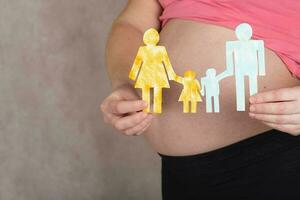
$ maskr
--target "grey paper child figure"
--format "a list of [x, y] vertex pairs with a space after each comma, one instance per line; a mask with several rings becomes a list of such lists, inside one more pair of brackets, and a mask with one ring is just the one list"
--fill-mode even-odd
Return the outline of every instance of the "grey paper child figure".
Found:
[[[219, 82], [221, 79], [221, 74], [218, 76], [216, 76], [216, 70], [213, 68], [209, 68], [206, 72], [206, 76], [202, 78], [201, 79], [202, 90], [201, 91], [202, 96], [205, 96], [206, 104], [206, 112], [210, 113], [213, 112], [213, 106], [214, 108], [214, 112], [220, 112], [219, 99], [220, 90], [219, 86]], [[212, 101], [213, 99], [213, 103], [212, 105]]]

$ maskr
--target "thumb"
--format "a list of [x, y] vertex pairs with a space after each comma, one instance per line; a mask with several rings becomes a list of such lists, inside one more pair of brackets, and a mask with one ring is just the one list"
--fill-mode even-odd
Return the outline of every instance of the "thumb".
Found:
[[113, 114], [117, 115], [121, 115], [129, 113], [136, 112], [140, 111], [146, 108], [147, 107], [147, 103], [145, 101], [139, 100], [112, 100], [114, 101], [110, 101], [108, 106], [109, 110], [108, 111]]

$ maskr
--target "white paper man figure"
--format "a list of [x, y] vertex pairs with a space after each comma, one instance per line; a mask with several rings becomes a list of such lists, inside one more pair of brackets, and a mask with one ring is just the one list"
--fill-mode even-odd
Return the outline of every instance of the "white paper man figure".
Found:
[[[214, 112], [220, 112], [219, 97], [220, 92], [219, 85], [219, 81], [223, 78], [222, 74], [216, 76], [216, 70], [213, 68], [209, 68], [206, 72], [206, 76], [202, 78], [201, 79], [201, 83], [202, 87], [201, 94], [203, 96], [205, 96], [206, 102], [206, 112], [210, 113], [213, 112], [213, 107], [214, 105]], [[214, 101], [214, 103], [212, 106], [212, 97]]]
[[264, 46], [264, 42], [261, 40], [251, 40], [252, 34], [252, 29], [250, 25], [246, 23], [242, 23], [235, 30], [238, 41], [228, 41], [226, 44], [226, 61], [227, 69], [224, 73], [224, 76], [233, 75], [233, 71], [234, 71], [236, 83], [236, 95], [237, 111], [245, 111], [245, 76], [248, 76], [249, 80], [250, 95], [256, 94], [258, 90], [257, 80], [258, 76], [265, 76], [265, 65]]

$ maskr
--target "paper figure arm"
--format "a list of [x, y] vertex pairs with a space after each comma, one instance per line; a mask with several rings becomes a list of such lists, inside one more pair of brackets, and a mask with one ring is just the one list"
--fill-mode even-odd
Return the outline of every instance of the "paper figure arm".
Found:
[[175, 76], [174, 81], [179, 82], [177, 83], [183, 84], [183, 77], [176, 75]]
[[225, 78], [226, 78], [233, 75], [234, 74], [230, 74], [232, 73], [230, 72], [226, 69], [225, 71], [220, 74], [216, 76], [216, 78], [218, 82]]
[[201, 93], [202, 90], [201, 85], [198, 80], [196, 80], [197, 88], [200, 93]]
[[174, 80], [176, 76], [176, 74], [173, 69], [168, 55], [166, 50], [163, 46], [163, 59], [164, 65], [166, 69], [168, 76], [170, 80]]
[[142, 62], [141, 51], [141, 47], [138, 51], [137, 55], [134, 61], [133, 65], [129, 74], [129, 78], [132, 80], [136, 80], [137, 76], [141, 66]]
[[258, 54], [259, 74], [260, 76], [264, 76], [266, 75], [265, 64], [265, 58], [264, 45], [264, 41], [258, 41]]
[[226, 70], [217, 76], [217, 80], [219, 81], [225, 78], [233, 75], [234, 73], [234, 59], [233, 54], [234, 56], [234, 51], [232, 45], [234, 45], [230, 42], [227, 42], [226, 45]]
[[201, 78], [201, 83], [202, 87], [200, 92], [202, 96], [205, 96], [205, 82], [204, 78]]

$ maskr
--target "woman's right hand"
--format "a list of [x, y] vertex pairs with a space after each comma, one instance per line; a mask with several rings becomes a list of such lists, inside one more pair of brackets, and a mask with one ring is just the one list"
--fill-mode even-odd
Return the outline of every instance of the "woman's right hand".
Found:
[[101, 109], [103, 113], [104, 121], [109, 124], [110, 124], [116, 129], [126, 135], [140, 135], [150, 126], [153, 116], [152, 114], [143, 112], [143, 109], [147, 108], [147, 104], [145, 101], [141, 100], [139, 96], [132, 86], [128, 85], [123, 85], [110, 94], [101, 104]]

